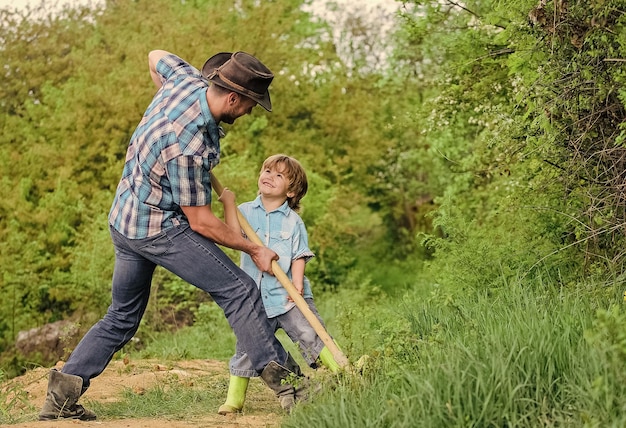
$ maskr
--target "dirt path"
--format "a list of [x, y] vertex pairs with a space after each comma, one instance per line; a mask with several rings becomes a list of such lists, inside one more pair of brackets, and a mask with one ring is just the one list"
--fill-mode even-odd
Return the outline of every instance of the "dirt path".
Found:
[[[45, 398], [49, 370], [45, 368], [37, 368], [0, 386], [0, 398], [10, 400], [12, 391], [21, 391], [27, 394], [27, 403], [35, 407], [34, 411], [25, 406], [21, 409], [14, 405], [5, 410], [14, 414], [21, 411], [30, 421], [1, 426], [20, 428], [178, 428], [186, 427], [267, 428], [279, 427], [283, 414], [277, 401], [270, 390], [255, 379], [251, 381], [249, 394], [242, 415], [223, 416], [216, 414], [217, 408], [207, 409], [207, 413], [184, 420], [154, 419], [122, 419], [114, 420], [103, 418], [89, 422], [68, 420], [48, 422], [37, 421], [37, 414]], [[139, 361], [113, 361], [101, 375], [93, 381], [92, 385], [81, 399], [80, 403], [90, 400], [101, 402], [119, 401], [125, 388], [129, 388], [138, 395], [169, 378], [190, 386], [196, 381], [206, 381], [207, 377], [218, 382], [227, 382], [228, 372], [226, 364], [218, 361], [204, 360], [195, 360], [163, 363], [149, 360]], [[0, 403], [5, 408], [7, 403]]]

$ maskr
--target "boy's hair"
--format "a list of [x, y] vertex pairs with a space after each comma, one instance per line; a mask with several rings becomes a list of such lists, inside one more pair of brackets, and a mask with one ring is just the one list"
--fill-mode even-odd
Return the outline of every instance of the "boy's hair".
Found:
[[288, 190], [294, 193], [293, 197], [288, 197], [287, 201], [290, 208], [296, 211], [300, 210], [300, 200], [306, 195], [308, 188], [308, 183], [305, 171], [301, 164], [294, 158], [283, 154], [282, 154], [277, 154], [269, 157], [264, 161], [261, 170], [261, 172], [266, 169], [273, 169], [278, 170], [286, 175], [289, 181], [289, 185]]

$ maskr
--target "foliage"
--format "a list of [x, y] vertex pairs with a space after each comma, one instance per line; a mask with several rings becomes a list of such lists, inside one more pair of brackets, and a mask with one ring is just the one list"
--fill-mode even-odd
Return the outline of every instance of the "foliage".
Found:
[[[199, 67], [212, 52], [242, 49], [259, 55], [276, 74], [271, 90], [275, 110], [270, 116], [259, 109], [227, 129], [218, 176], [243, 201], [255, 197], [258, 167], [267, 155], [282, 152], [295, 156], [305, 165], [311, 184], [302, 213], [316, 257], [307, 267], [328, 327], [354, 362], [362, 353], [370, 357], [361, 377], [347, 377], [313, 404], [297, 410], [286, 426], [413, 426], [416, 419], [428, 426], [624, 425], [623, 307], [612, 304], [624, 274], [623, 150], [626, 112], [624, 7], [619, 0], [569, 2], [524, 0], [468, 2], [405, 0], [392, 46], [369, 36], [377, 31], [357, 14], [337, 14], [346, 24], [336, 40], [329, 26], [314, 19], [299, 0], [249, 1], [204, 0], [177, 2], [139, 0], [132, 2], [107, 1], [101, 9], [70, 9], [38, 21], [3, 9], [0, 42], [6, 77], [0, 84], [0, 179], [6, 191], [0, 201], [0, 256], [4, 262], [0, 283], [0, 352], [17, 362], [12, 345], [18, 331], [62, 318], [93, 321], [107, 309], [113, 255], [105, 220], [130, 137], [154, 91], [147, 72], [146, 55], [154, 47], [173, 51]], [[228, 359], [235, 340], [216, 306], [206, 296], [163, 270], [156, 270], [150, 304], [136, 342], [123, 351], [165, 358], [183, 358], [214, 353]], [[388, 69], [370, 61], [373, 46], [393, 49]], [[196, 325], [172, 336], [171, 330], [192, 322]], [[165, 388], [146, 398], [168, 399]], [[351, 44], [360, 39], [372, 44]]]
[[556, 289], [552, 283], [525, 280], [492, 290], [463, 290], [432, 285], [430, 297], [424, 298], [423, 291], [409, 292], [403, 297], [377, 301], [376, 308], [361, 318], [368, 326], [361, 329], [369, 339], [377, 338], [369, 349], [370, 358], [362, 375], [350, 378], [309, 405], [302, 407], [282, 424], [287, 427], [301, 426], [306, 423], [322, 427], [344, 426], [349, 427], [410, 427], [420, 425], [435, 427], [506, 426], [532, 427], [541, 426], [621, 426], [624, 422], [624, 381], [617, 371], [623, 371], [623, 359], [618, 350], [623, 343], [611, 333], [623, 320], [621, 307], [610, 314], [596, 310], [616, 301], [617, 289], [612, 288], [603, 293], [582, 291], [597, 288], [598, 284], [581, 283], [569, 288]]
[[[304, 1], [242, 2], [214, 1], [173, 2], [140, 0], [133, 2], [108, 1], [96, 8], [69, 8], [37, 18], [33, 12], [2, 10], [3, 24], [0, 28], [0, 50], [6, 62], [6, 77], [0, 84], [0, 163], [2, 186], [8, 190], [0, 202], [0, 256], [4, 262], [0, 285], [0, 351], [7, 360], [16, 354], [12, 344], [19, 331], [70, 316], [85, 326], [104, 314], [109, 301], [113, 258], [106, 218], [122, 166], [129, 139], [154, 91], [147, 69], [147, 52], [157, 48], [172, 51], [199, 67], [212, 52], [242, 50], [257, 54], [277, 74], [272, 86], [272, 100], [277, 107], [271, 116], [259, 110], [226, 130], [220, 178], [238, 193], [240, 201], [253, 197], [258, 167], [267, 155], [281, 151], [296, 156], [306, 166], [312, 183], [303, 214], [308, 225], [311, 245], [317, 256], [307, 272], [320, 290], [341, 286], [349, 269], [357, 264], [358, 252], [380, 237], [381, 217], [368, 208], [369, 196], [362, 191], [369, 185], [359, 179], [373, 159], [379, 158], [384, 146], [373, 146], [367, 142], [380, 139], [376, 100], [370, 96], [375, 77], [348, 74], [328, 35], [330, 29], [302, 9]], [[156, 271], [153, 292], [142, 330], [148, 335], [169, 329], [166, 319], [181, 326], [208, 298], [163, 270]]]
[[581, 276], [617, 276], [623, 271], [622, 243], [624, 218], [622, 212], [621, 191], [615, 184], [621, 182], [622, 130], [625, 113], [621, 87], [623, 82], [624, 10], [620, 2], [493, 2], [411, 1], [404, 10], [405, 22], [394, 60], [421, 77], [424, 99], [415, 106], [406, 126], [419, 125], [426, 145], [409, 147], [401, 151], [405, 159], [415, 159], [404, 167], [427, 171], [425, 188], [432, 189], [437, 208], [433, 218], [437, 233], [425, 238], [419, 233], [415, 236], [437, 253], [432, 266], [444, 282], [491, 286], [501, 280], [510, 281], [523, 270], [524, 275], [548, 274], [566, 284]]
[[605, 372], [598, 376], [589, 386], [593, 393], [589, 400], [594, 404], [605, 406], [613, 400], [611, 394], [613, 382], [620, 384], [626, 381], [626, 373], [618, 368], [626, 363], [626, 334], [623, 328], [626, 317], [623, 304], [615, 304], [606, 309], [598, 309], [593, 325], [585, 331], [585, 339], [598, 350]]
[[622, 129], [626, 112], [620, 93], [624, 77], [623, 63], [614, 59], [623, 56], [626, 40], [623, 33], [624, 15], [623, 5], [613, 2], [592, 5], [582, 1], [562, 10], [558, 5], [544, 17], [552, 20], [554, 24], [543, 23], [542, 15], [547, 12], [538, 6], [530, 12], [538, 15], [535, 27], [539, 33], [545, 34], [547, 45], [542, 48], [551, 54], [540, 66], [545, 75], [533, 84], [541, 87], [531, 95], [528, 110], [538, 123], [541, 116], [547, 116], [549, 123], [540, 125], [548, 140], [564, 153], [562, 157], [547, 157], [547, 161], [563, 172], [563, 193], [581, 204], [575, 217], [581, 223], [571, 228], [572, 239], [579, 241], [587, 259], [587, 265], [600, 264], [622, 271], [623, 252], [616, 249], [623, 245], [624, 212], [620, 186], [623, 180], [622, 161], [624, 154]]

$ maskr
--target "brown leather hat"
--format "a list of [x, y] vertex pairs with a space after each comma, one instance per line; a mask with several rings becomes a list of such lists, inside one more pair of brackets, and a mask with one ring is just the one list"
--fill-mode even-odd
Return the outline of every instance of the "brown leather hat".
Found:
[[219, 53], [213, 56], [206, 61], [202, 68], [202, 75], [216, 85], [229, 89], [252, 99], [268, 111], [272, 110], [271, 102], [268, 88], [274, 77], [272, 73], [263, 63], [253, 56], [242, 51], [233, 53], [225, 52]]

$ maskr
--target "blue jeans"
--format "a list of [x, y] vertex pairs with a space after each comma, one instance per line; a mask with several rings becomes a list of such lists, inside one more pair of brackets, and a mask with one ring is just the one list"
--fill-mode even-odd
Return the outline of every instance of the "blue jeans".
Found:
[[[325, 345], [319, 337], [309, 322], [297, 306], [292, 308], [286, 313], [268, 319], [276, 332], [279, 328], [282, 328], [294, 344], [297, 344], [304, 359], [310, 367], [317, 368], [316, 361]], [[236, 349], [236, 354], [230, 359], [230, 373], [235, 376], [246, 377], [254, 377], [258, 376], [248, 355], [239, 342], [237, 342]], [[308, 307], [324, 327], [323, 321], [316, 307], [312, 298], [305, 298]]]
[[195, 232], [186, 224], [181, 224], [150, 238], [142, 239], [128, 239], [111, 227], [111, 234], [115, 250], [115, 265], [112, 283], [112, 302], [105, 316], [90, 329], [77, 346], [62, 369], [63, 373], [79, 376], [83, 379], [83, 393], [89, 386], [90, 380], [102, 373], [112, 358], [136, 333], [148, 303], [153, 273], [158, 264], [193, 285], [207, 292], [222, 309], [241, 346], [247, 353], [256, 371], [260, 373], [269, 362], [274, 361], [282, 365], [287, 361], [287, 353], [274, 335], [274, 329], [266, 317], [260, 293], [254, 281], [235, 264], [228, 257], [215, 243]]

